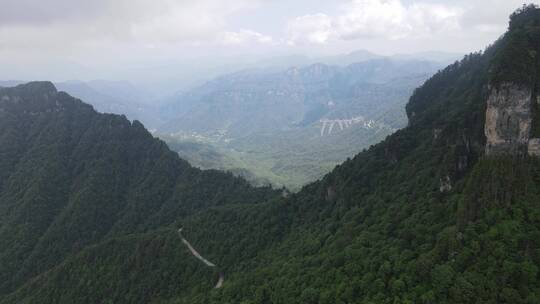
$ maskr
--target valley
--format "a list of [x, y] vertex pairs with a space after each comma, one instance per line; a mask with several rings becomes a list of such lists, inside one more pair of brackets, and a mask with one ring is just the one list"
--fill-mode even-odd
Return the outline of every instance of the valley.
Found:
[[[168, 121], [154, 133], [165, 140], [183, 157], [195, 166], [205, 169], [227, 170], [246, 178], [256, 185], [270, 184], [276, 187], [284, 187], [296, 191], [306, 184], [320, 178], [338, 164], [396, 131], [407, 124], [403, 108], [412, 91], [440, 67], [439, 63], [419, 60], [394, 60], [382, 58], [364, 61], [342, 67], [319, 64], [277, 72], [260, 70], [245, 71], [223, 76], [185, 93], [164, 108]], [[194, 151], [196, 147], [205, 148], [199, 152]], [[202, 157], [209, 154], [210, 159]]]
[[[141, 121], [156, 136], [164, 140], [182, 157], [198, 168], [224, 170], [246, 179], [256, 186], [272, 185], [277, 188], [284, 187], [296, 192], [305, 185], [322, 177], [340, 163], [381, 140], [406, 125], [405, 105], [413, 90], [444, 65], [439, 61], [413, 56], [409, 58], [376, 56], [360, 52], [329, 58], [316, 58], [311, 61], [298, 60], [297, 66], [284, 67], [281, 63], [265, 68], [246, 69], [220, 76], [166, 98], [158, 98], [147, 90], [137, 88], [126, 82], [100, 80], [87, 82], [77, 81], [59, 82], [54, 84], [60, 89], [91, 104], [99, 112], [127, 115], [128, 119]], [[20, 81], [10, 81], [6, 85], [20, 84]]]

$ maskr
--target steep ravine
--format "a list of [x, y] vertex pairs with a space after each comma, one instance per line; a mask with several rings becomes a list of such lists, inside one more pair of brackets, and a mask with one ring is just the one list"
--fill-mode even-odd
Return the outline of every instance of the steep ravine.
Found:
[[[206, 265], [209, 267], [216, 267], [216, 265], [203, 257], [189, 242], [189, 241], [184, 238], [182, 234], [183, 227], [182, 229], [181, 227], [178, 231], [180, 237], [182, 241], [186, 246], [192, 254], [195, 257], [201, 261]], [[214, 288], [217, 289], [221, 288], [223, 284], [224, 280], [224, 275], [220, 270], [218, 282], [216, 284]]]

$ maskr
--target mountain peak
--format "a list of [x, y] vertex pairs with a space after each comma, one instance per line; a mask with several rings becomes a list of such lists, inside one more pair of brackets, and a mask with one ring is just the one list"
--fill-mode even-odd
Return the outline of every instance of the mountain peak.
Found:
[[21, 100], [41, 98], [43, 97], [47, 100], [53, 98], [57, 95], [58, 91], [52, 82], [46, 81], [36, 81], [34, 82], [30, 82], [25, 84], [21, 84], [14, 87], [0, 88], [0, 102], [4, 103], [8, 102], [17, 103]]
[[540, 26], [540, 6], [533, 4], [524, 4], [521, 8], [515, 11], [510, 17], [510, 22], [509, 29], [510, 31], [521, 28], [533, 26]]
[[48, 81], [36, 81], [18, 85], [14, 87], [0, 88], [0, 109], [13, 114], [18, 113], [29, 113], [34, 114], [43, 113], [58, 112], [63, 111], [69, 108], [80, 108], [93, 109], [92, 107], [71, 96], [64, 92], [58, 92], [54, 84]]
[[58, 92], [55, 86], [52, 82], [48, 81], [35, 81], [31, 82], [27, 82], [29, 83], [19, 85], [14, 88], [23, 93], [23, 91], [28, 93], [26, 94], [30, 94], [43, 95], [43, 94], [51, 96], [57, 94]]

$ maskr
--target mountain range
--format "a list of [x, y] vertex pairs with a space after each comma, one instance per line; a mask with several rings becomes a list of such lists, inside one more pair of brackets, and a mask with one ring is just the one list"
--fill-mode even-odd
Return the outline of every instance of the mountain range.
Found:
[[341, 164], [324, 177], [294, 193], [252, 187], [244, 180], [225, 173], [195, 169], [139, 124], [118, 115], [98, 113], [88, 105], [43, 81], [0, 90], [0, 303], [410, 303], [538, 303], [540, 299], [540, 181], [540, 94], [540, 8], [529, 4], [511, 15], [508, 32], [483, 52], [471, 54], [440, 71], [415, 90], [406, 106], [407, 126]]
[[[240, 61], [230, 58], [226, 67], [207, 73], [204, 80], [190, 86], [178, 84], [176, 93], [166, 97], [167, 93], [158, 93], [152, 86], [149, 74], [146, 85], [134, 85], [125, 81], [107, 81], [103, 80], [54, 82], [57, 88], [89, 103], [99, 112], [126, 115], [129, 120], [140, 120], [156, 135], [165, 140], [182, 157], [198, 168], [224, 170], [248, 179], [254, 185], [284, 186], [295, 191], [309, 182], [317, 180], [341, 162], [406, 125], [406, 118], [403, 108], [412, 91], [445, 64], [458, 56], [454, 54], [439, 52], [384, 56], [361, 50], [341, 55], [311, 57], [296, 55], [264, 59], [247, 57]], [[0, 82], [4, 86], [24, 83], [23, 81]], [[215, 57], [207, 64], [220, 62]], [[236, 71], [228, 75], [225, 71]]]
[[[265, 70], [250, 70], [220, 77], [178, 96], [162, 109], [164, 124], [158, 128], [156, 134], [163, 138], [185, 158], [198, 167], [228, 170], [246, 169], [255, 176], [274, 185], [298, 189], [303, 185], [321, 177], [336, 165], [406, 125], [404, 106], [415, 88], [421, 84], [441, 67], [437, 63], [425, 61], [375, 59], [342, 67], [320, 64], [309, 65], [303, 68], [291, 68], [277, 72]], [[195, 148], [201, 145], [214, 151], [210, 158], [202, 158]], [[216, 159], [227, 159], [223, 163]]]

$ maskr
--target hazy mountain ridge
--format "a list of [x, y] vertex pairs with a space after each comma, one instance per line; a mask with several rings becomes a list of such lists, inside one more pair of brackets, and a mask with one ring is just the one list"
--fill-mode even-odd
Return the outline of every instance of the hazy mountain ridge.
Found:
[[131, 120], [139, 120], [144, 122], [149, 127], [155, 127], [161, 123], [156, 108], [153, 102], [155, 98], [134, 86], [128, 83], [95, 80], [95, 81], [84, 82], [74, 81], [55, 83], [58, 89], [66, 92], [73, 96], [80, 98], [93, 105], [100, 113], [110, 113], [122, 115], [126, 115]]
[[[178, 100], [163, 109], [165, 115], [173, 118], [161, 128], [159, 132], [195, 132], [202, 133], [222, 130], [236, 137], [245, 136], [247, 131], [251, 132], [290, 128], [292, 124], [302, 122], [307, 114], [322, 108], [318, 118], [332, 116], [332, 111], [355, 112], [354, 105], [373, 102], [367, 99], [355, 101], [362, 90], [369, 89], [368, 85], [385, 84], [390, 87], [397, 81], [426, 78], [441, 67], [436, 63], [412, 61], [399, 62], [383, 59], [353, 64], [346, 67], [341, 67], [316, 64], [303, 68], [290, 68], [283, 72], [245, 71], [223, 76], [208, 82], [202, 86], [178, 96]], [[348, 118], [346, 117], [329, 117], [333, 118]]]
[[[319, 63], [309, 64], [297, 57], [278, 59], [260, 68], [240, 71], [215, 78], [198, 87], [180, 92], [169, 98], [157, 99], [143, 90], [126, 82], [106, 81], [69, 81], [55, 84], [61, 89], [90, 103], [100, 112], [126, 115], [129, 120], [142, 120], [148, 128], [177, 148], [186, 147], [187, 151], [177, 151], [195, 166], [206, 169], [223, 169], [243, 175], [256, 185], [269, 182], [278, 187], [285, 186], [296, 190], [306, 183], [320, 178], [337, 164], [407, 124], [403, 106], [412, 91], [440, 67], [440, 63], [420, 60], [397, 60], [360, 51], [346, 55], [312, 59], [340, 64], [351, 60], [355, 63], [342, 66]], [[297, 67], [280, 67], [280, 62], [296, 63]], [[200, 151], [194, 152], [192, 147], [200, 147]], [[219, 158], [224, 163], [216, 163]]]
[[[280, 72], [261, 70], [243, 71], [217, 78], [200, 87], [179, 95], [177, 101], [162, 109], [169, 121], [156, 131], [178, 148], [176, 142], [193, 141], [214, 146], [216, 152], [226, 157], [236, 159], [235, 164], [278, 186], [284, 185], [295, 189], [308, 182], [320, 178], [337, 164], [406, 125], [404, 106], [412, 91], [440, 67], [438, 63], [422, 61], [397, 61], [384, 58], [352, 64], [344, 67], [324, 65], [320, 63], [301, 68], [292, 67]], [[211, 163], [203, 160], [192, 164], [207, 168], [202, 162]], [[232, 166], [220, 166], [215, 168], [237, 170]]]

